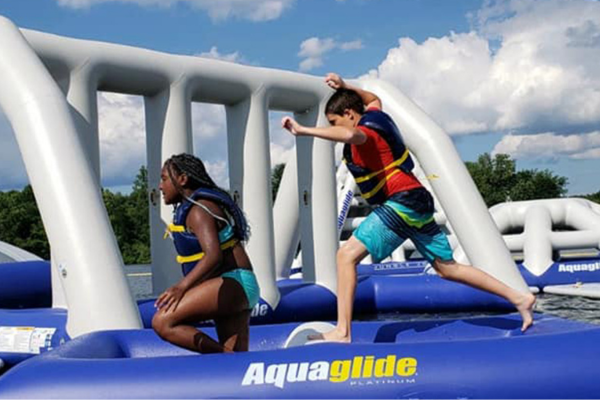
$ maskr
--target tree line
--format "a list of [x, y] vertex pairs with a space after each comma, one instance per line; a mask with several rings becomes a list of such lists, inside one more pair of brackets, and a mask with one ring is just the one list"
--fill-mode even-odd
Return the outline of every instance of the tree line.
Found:
[[[147, 198], [148, 189], [147, 180], [147, 171], [145, 167], [141, 167], [133, 183], [131, 194], [114, 193], [106, 189], [102, 189], [102, 194], [109, 218], [124, 260], [125, 264], [146, 264], [150, 262], [149, 210]], [[36, 203], [31, 185], [27, 185], [22, 191], [16, 191], [0, 192], [0, 240], [21, 248], [39, 256], [44, 259], [50, 259], [50, 248]]]
[[[567, 191], [566, 186], [568, 182], [566, 177], [555, 175], [552, 171], [532, 169], [517, 170], [516, 163], [510, 156], [503, 154], [492, 156], [488, 153], [481, 155], [476, 162], [467, 162], [466, 166], [488, 207], [503, 202], [565, 197]], [[142, 165], [132, 185], [130, 194], [114, 193], [107, 189], [102, 190], [103, 199], [125, 263], [130, 264], [150, 264], [150, 245], [147, 171]], [[0, 240], [24, 249], [46, 259], [50, 258], [49, 246], [31, 186], [27, 185], [23, 190], [0, 192]], [[284, 164], [273, 167], [272, 177], [273, 200], [275, 199], [284, 168]], [[580, 196], [600, 204], [600, 190], [596, 193]]]

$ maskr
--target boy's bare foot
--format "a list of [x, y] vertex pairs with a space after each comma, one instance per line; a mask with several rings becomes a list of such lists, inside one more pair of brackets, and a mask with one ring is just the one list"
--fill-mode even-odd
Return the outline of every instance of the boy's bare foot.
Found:
[[336, 328], [330, 331], [323, 333], [308, 335], [308, 338], [310, 341], [315, 340], [321, 340], [330, 342], [351, 343], [351, 338], [349, 335], [345, 334]]
[[536, 298], [533, 294], [529, 293], [528, 294], [524, 294], [519, 302], [515, 303], [515, 306], [520, 314], [522, 318], [523, 322], [521, 330], [523, 332], [527, 330], [533, 323], [533, 308], [536, 302]]

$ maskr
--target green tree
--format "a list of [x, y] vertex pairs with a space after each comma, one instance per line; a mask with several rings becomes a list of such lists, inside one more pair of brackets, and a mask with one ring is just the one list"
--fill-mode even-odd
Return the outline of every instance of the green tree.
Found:
[[[144, 264], [150, 262], [150, 244], [147, 170], [142, 165], [133, 183], [132, 192], [128, 195], [113, 193], [106, 189], [101, 190], [107, 212], [124, 260], [126, 264]], [[7, 242], [37, 255], [45, 259], [50, 259], [50, 248], [39, 211], [36, 204], [32, 188], [28, 185], [21, 191], [0, 192], [0, 240]]]
[[600, 191], [599, 191], [595, 193], [582, 196], [583, 197], [589, 200], [600, 204]]
[[130, 251], [135, 255], [136, 263], [141, 263], [145, 264], [150, 262], [150, 234], [148, 188], [148, 175], [146, 167], [142, 166], [139, 171], [134, 181], [132, 191], [129, 197], [130, 210], [129, 215], [133, 222], [135, 230], [135, 235], [136, 239], [132, 246]]
[[144, 264], [150, 262], [149, 208], [148, 203], [148, 196], [147, 171], [142, 165], [133, 183], [132, 192], [128, 195], [124, 195], [120, 193], [113, 193], [108, 190], [103, 190], [103, 195], [104, 201], [109, 217], [112, 226], [124, 260], [125, 264]]
[[493, 158], [487, 153], [479, 156], [477, 162], [467, 162], [466, 165], [475, 183], [488, 207], [506, 201], [510, 194], [510, 190], [515, 184], [515, 172], [516, 168], [515, 163], [508, 155], [502, 154], [498, 154]]
[[28, 185], [21, 191], [12, 191], [0, 193], [0, 240], [4, 241], [28, 251], [45, 259], [49, 259], [50, 255], [50, 248], [36, 203], [32, 188]]
[[487, 206], [490, 207], [496, 204], [510, 200], [517, 201], [563, 197], [566, 193], [567, 178], [556, 175], [548, 169], [540, 171], [535, 169], [517, 171], [515, 161], [505, 154], [498, 154], [492, 158], [489, 152], [479, 156], [477, 162], [467, 162], [466, 165]]
[[272, 186], [272, 196], [273, 202], [275, 201], [281, 181], [282, 176], [285, 168], [285, 163], [280, 163], [282, 164], [277, 164], [272, 170], [271, 180]]

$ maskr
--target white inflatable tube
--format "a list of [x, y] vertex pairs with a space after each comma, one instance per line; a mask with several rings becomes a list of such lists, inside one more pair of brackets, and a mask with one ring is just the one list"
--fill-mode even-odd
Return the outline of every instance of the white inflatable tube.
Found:
[[62, 284], [65, 289], [69, 310], [67, 332], [73, 337], [89, 332], [105, 329], [124, 329], [141, 327], [138, 309], [132, 297], [123, 270], [123, 262], [106, 213], [95, 174], [89, 163], [80, 142], [65, 97], [42, 63], [16, 26], [6, 18], [0, 16], [0, 54], [9, 55], [0, 58], [0, 105], [11, 123], [32, 185], [48, 237], [53, 247], [53, 253]]

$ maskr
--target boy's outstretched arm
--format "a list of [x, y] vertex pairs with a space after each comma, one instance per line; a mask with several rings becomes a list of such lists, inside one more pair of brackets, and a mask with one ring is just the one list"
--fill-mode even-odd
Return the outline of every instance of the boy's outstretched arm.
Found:
[[336, 90], [344, 88], [352, 90], [359, 94], [362, 99], [366, 109], [372, 108], [381, 109], [382, 105], [381, 101], [378, 96], [373, 93], [349, 84], [344, 81], [338, 74], [332, 73], [328, 73], [325, 78], [325, 82], [332, 88]]
[[360, 130], [355, 128], [349, 128], [341, 126], [317, 127], [307, 127], [300, 124], [292, 118], [287, 116], [282, 119], [282, 127], [286, 129], [295, 136], [310, 136], [317, 137], [333, 141], [359, 145], [365, 143], [367, 139], [367, 135]]

